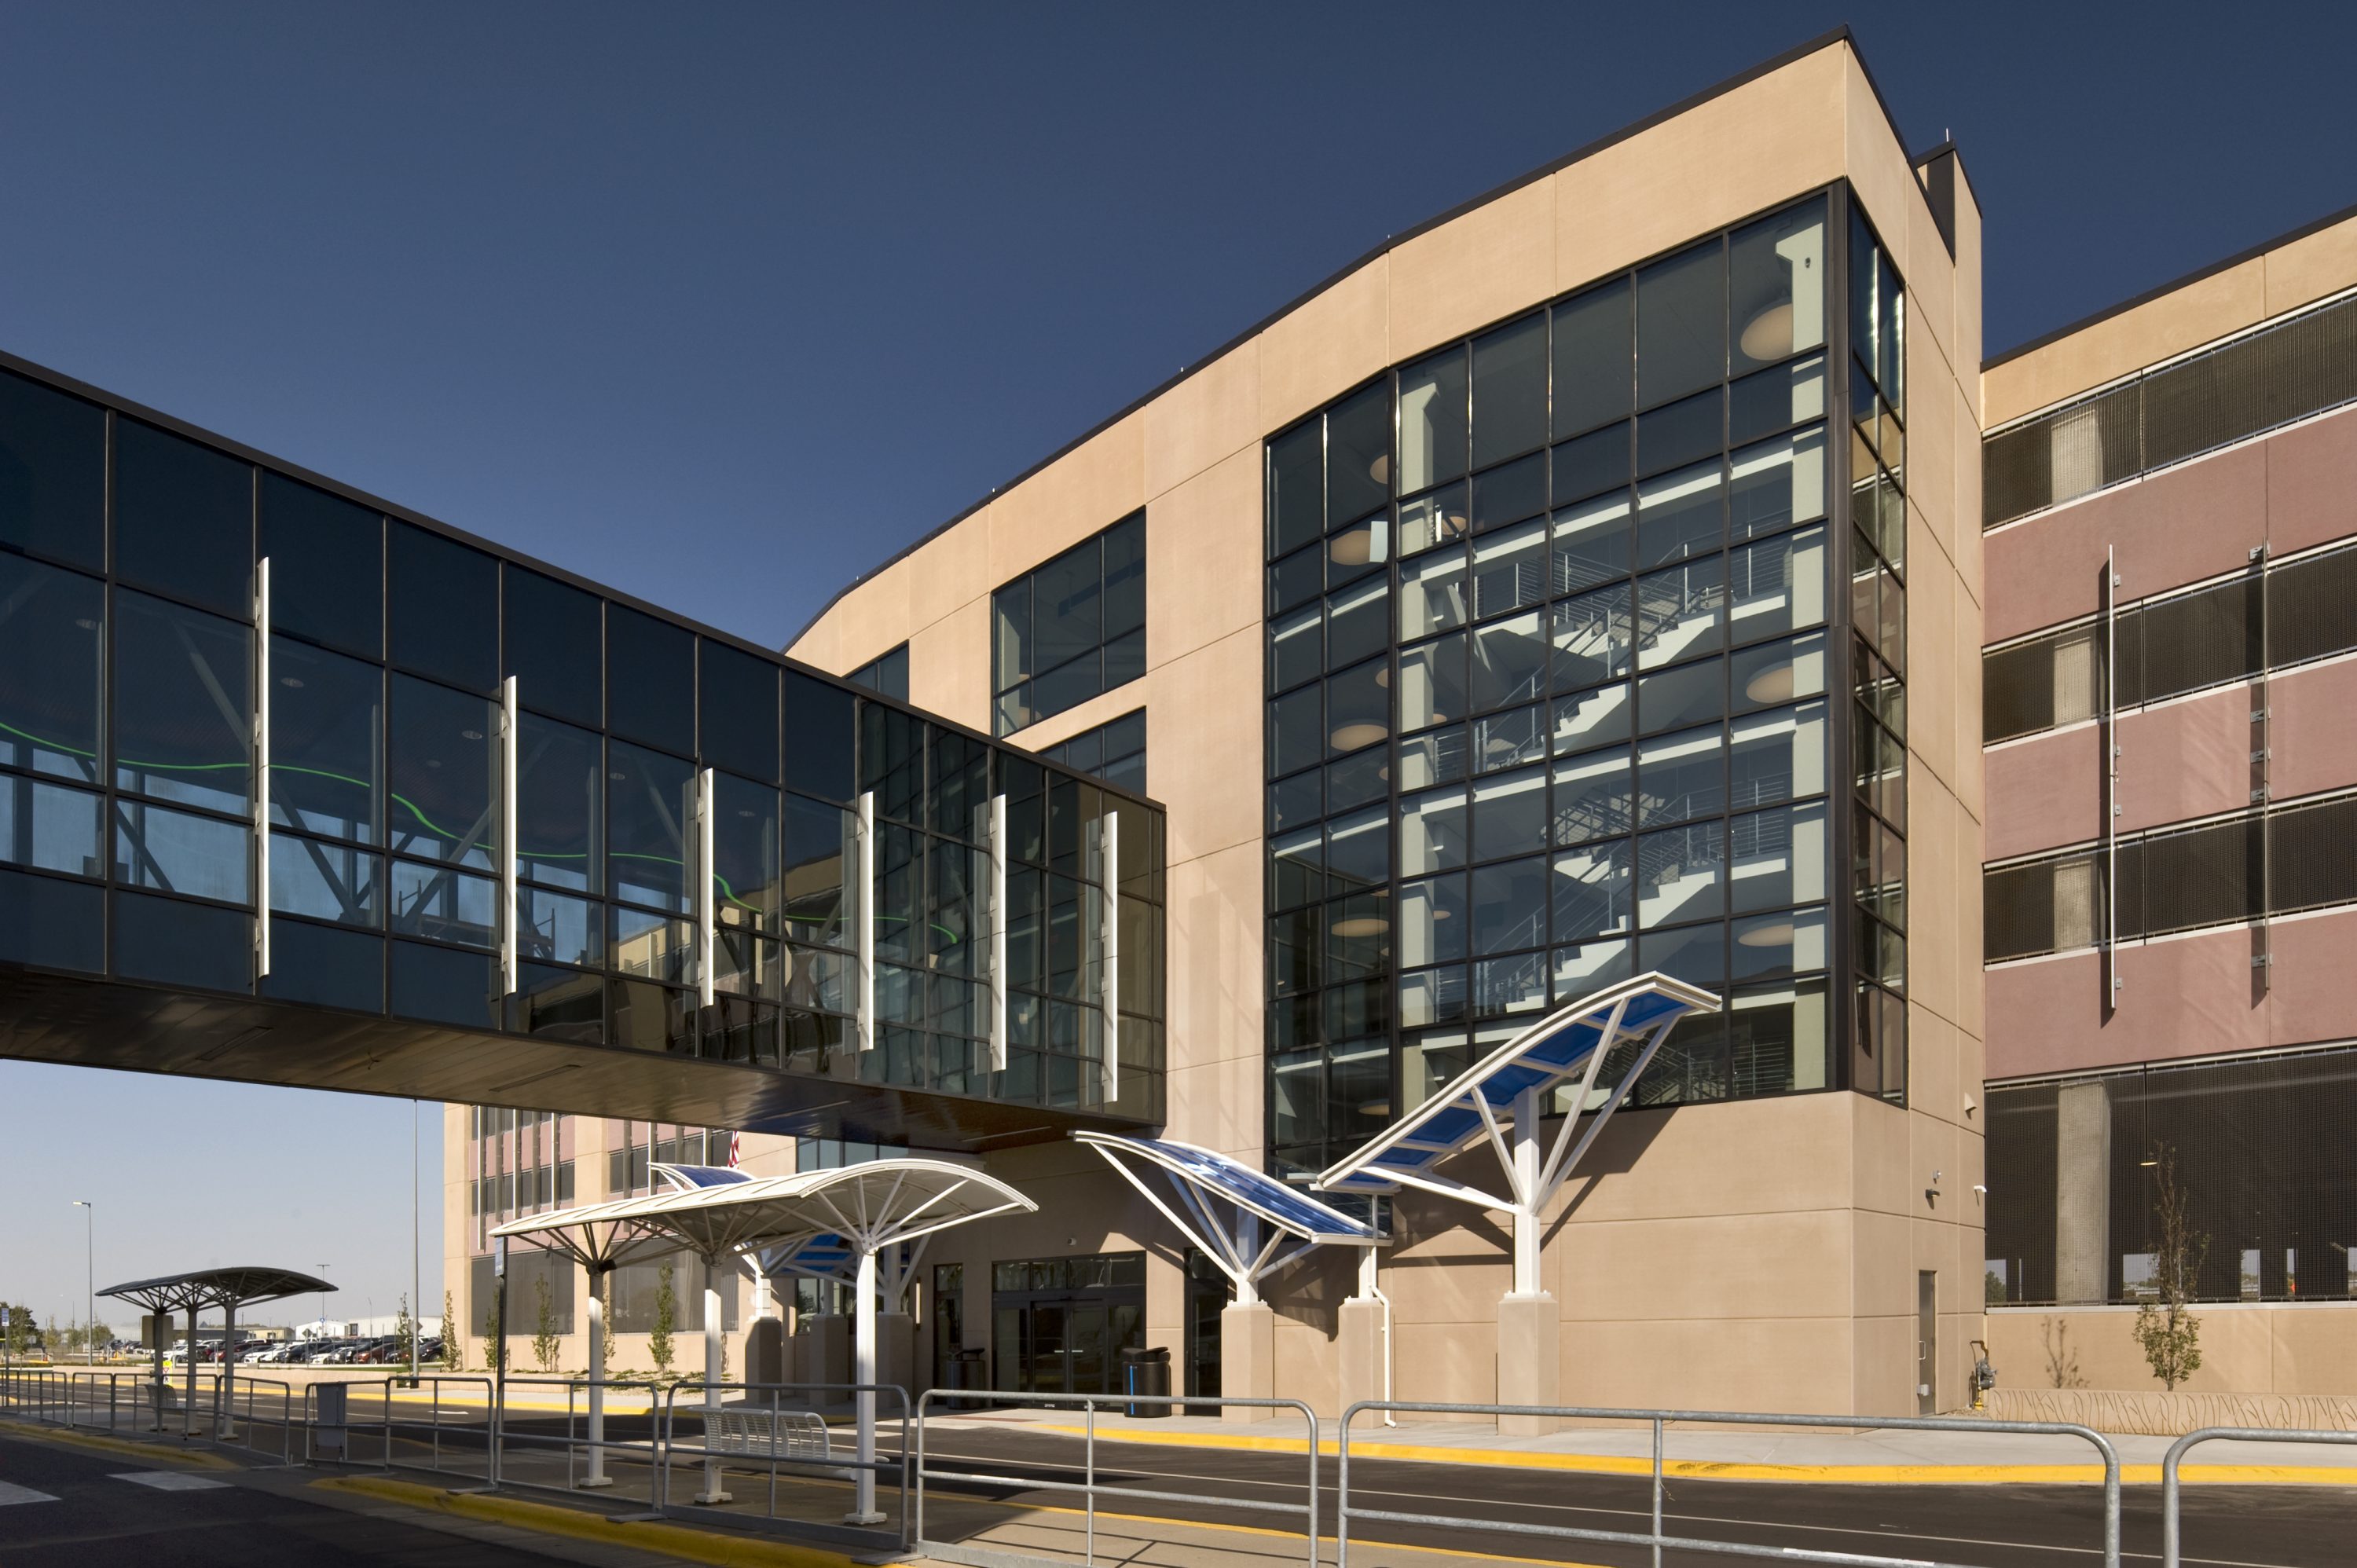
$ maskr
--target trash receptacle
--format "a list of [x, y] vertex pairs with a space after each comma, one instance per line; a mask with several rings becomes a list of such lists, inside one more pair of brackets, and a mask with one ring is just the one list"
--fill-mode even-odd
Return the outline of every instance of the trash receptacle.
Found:
[[316, 1400], [315, 1422], [309, 1443], [309, 1452], [339, 1459], [346, 1457], [349, 1384], [339, 1381], [323, 1381], [314, 1386]]
[[[1121, 1391], [1125, 1395], [1167, 1397], [1171, 1393], [1171, 1354], [1168, 1348], [1157, 1347], [1142, 1348], [1124, 1348], [1120, 1353]], [[1172, 1414], [1175, 1407], [1158, 1402], [1134, 1402], [1125, 1406], [1125, 1413], [1135, 1418], [1164, 1418]]]
[[[952, 1390], [981, 1390], [987, 1387], [985, 1353], [978, 1349], [962, 1349], [948, 1359], [942, 1369], [942, 1387]], [[985, 1402], [954, 1398], [945, 1402], [948, 1408], [964, 1410], [983, 1408]]]

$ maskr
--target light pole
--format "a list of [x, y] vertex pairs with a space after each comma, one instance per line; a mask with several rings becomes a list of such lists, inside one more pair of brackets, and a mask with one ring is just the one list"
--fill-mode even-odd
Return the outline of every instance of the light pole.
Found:
[[413, 1208], [413, 1289], [410, 1301], [408, 1337], [410, 1386], [414, 1390], [419, 1384], [422, 1303], [422, 1279], [420, 1241], [419, 1149], [419, 1102], [413, 1097], [412, 1138], [413, 1145], [412, 1191]]
[[72, 1200], [73, 1206], [84, 1208], [86, 1211], [86, 1313], [84, 1328], [86, 1362], [95, 1365], [94, 1326], [94, 1202], [84, 1200]]
[[[325, 1292], [324, 1288], [319, 1294], [319, 1319], [318, 1326], [321, 1331], [321, 1337], [325, 1337]], [[326, 1281], [329, 1264], [323, 1262], [317, 1264], [322, 1281]]]

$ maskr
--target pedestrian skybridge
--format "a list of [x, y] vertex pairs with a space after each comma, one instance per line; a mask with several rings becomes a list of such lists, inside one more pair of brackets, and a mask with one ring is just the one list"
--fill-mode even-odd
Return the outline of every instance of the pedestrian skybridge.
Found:
[[0, 362], [0, 1057], [969, 1151], [1161, 1120], [1162, 811], [1122, 789], [2, 354]]

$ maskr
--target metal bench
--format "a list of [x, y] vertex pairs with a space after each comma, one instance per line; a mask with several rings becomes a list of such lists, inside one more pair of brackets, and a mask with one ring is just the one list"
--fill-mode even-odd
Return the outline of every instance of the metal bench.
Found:
[[832, 1457], [828, 1430], [820, 1415], [805, 1411], [737, 1406], [704, 1412], [706, 1451], [716, 1454], [780, 1459], [824, 1460]]

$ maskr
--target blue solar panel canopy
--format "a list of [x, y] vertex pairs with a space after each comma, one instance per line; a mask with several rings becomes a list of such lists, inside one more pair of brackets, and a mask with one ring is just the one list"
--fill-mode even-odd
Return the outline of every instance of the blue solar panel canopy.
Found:
[[[1477, 1144], [1500, 1141], [1500, 1128], [1526, 1090], [1546, 1092], [1577, 1079], [1593, 1089], [1615, 1046], [1633, 1043], [1606, 1103], [1595, 1108], [1597, 1124], [1617, 1108], [1675, 1022], [1691, 1014], [1717, 1012], [1721, 1001], [1707, 991], [1658, 973], [1649, 973], [1591, 993], [1562, 1007], [1502, 1044], [1369, 1144], [1320, 1175], [1314, 1186], [1328, 1191], [1380, 1191], [1404, 1184], [1476, 1199], [1487, 1195], [1435, 1176], [1434, 1166]], [[1561, 1149], [1548, 1158], [1548, 1176], [1558, 1181], [1577, 1159], [1577, 1152]], [[1517, 1194], [1514, 1201], [1491, 1203], [1501, 1209], [1536, 1204], [1545, 1194]]]
[[1144, 1159], [1294, 1236], [1311, 1242], [1361, 1245], [1379, 1243], [1386, 1239], [1372, 1227], [1229, 1156], [1178, 1141], [1148, 1139], [1083, 1131], [1073, 1133], [1076, 1140], [1103, 1151], [1118, 1151]]
[[754, 1179], [748, 1173], [738, 1168], [658, 1162], [652, 1165], [651, 1170], [667, 1180], [674, 1191], [740, 1183]]

